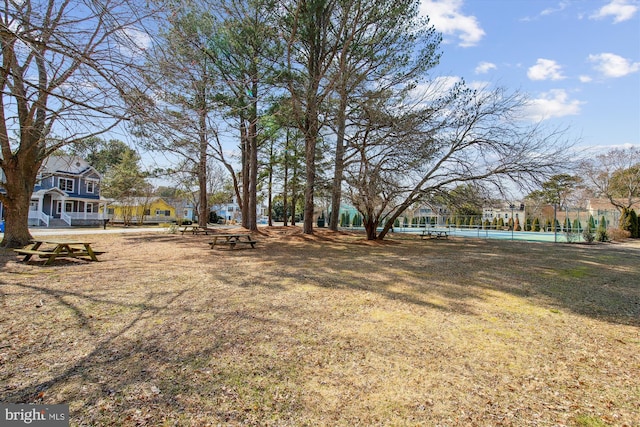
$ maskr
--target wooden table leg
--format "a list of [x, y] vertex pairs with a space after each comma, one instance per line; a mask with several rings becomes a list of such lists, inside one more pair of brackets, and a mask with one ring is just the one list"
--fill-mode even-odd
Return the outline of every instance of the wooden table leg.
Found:
[[[33, 250], [38, 250], [38, 249], [42, 244], [42, 242], [36, 242], [28, 249]], [[33, 255], [34, 254], [26, 254], [24, 258], [23, 257], [23, 262], [26, 262], [30, 260]]]
[[85, 243], [84, 246], [86, 250], [92, 261], [96, 261], [97, 262], [98, 260], [89, 243]]
[[51, 265], [57, 256], [57, 255], [61, 253], [62, 249], [64, 249], [65, 245], [58, 245], [48, 258], [48, 259], [45, 263], [45, 265]]

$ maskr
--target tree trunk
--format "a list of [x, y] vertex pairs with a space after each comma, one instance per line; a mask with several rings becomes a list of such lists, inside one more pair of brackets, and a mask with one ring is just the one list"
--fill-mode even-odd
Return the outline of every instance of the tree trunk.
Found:
[[[316, 146], [319, 128], [317, 109], [314, 100], [307, 108], [305, 122], [305, 154], [306, 178], [304, 208], [303, 229], [303, 234], [313, 234], [314, 206], [314, 195], [316, 171]], [[314, 93], [315, 99], [315, 91], [309, 93]]]
[[244, 197], [248, 199], [247, 208], [247, 220], [244, 227], [252, 231], [257, 231], [257, 193], [258, 161], [257, 156], [258, 146], [257, 123], [257, 93], [258, 87], [254, 81], [252, 88], [252, 102], [250, 110], [251, 113], [249, 125], [248, 140], [248, 178], [249, 182], [247, 187], [248, 195]]
[[314, 198], [315, 176], [315, 158], [316, 138], [316, 134], [305, 136], [306, 144], [305, 160], [306, 162], [306, 178], [304, 208], [303, 234], [313, 234]]
[[366, 232], [367, 240], [377, 240], [377, 219], [370, 215], [363, 215], [363, 224]]
[[203, 107], [200, 117], [200, 128], [201, 132], [199, 144], [200, 153], [199, 154], [198, 174], [199, 194], [199, 213], [198, 224], [201, 226], [206, 227], [209, 217], [207, 191], [207, 149], [208, 145], [206, 137], [206, 118], [207, 112]]
[[286, 136], [286, 143], [284, 157], [284, 169], [283, 204], [283, 219], [285, 228], [288, 224], [288, 206], [287, 202], [288, 202], [287, 196], [288, 188], [288, 160], [289, 138], [289, 129], [287, 129]]
[[268, 226], [271, 227], [273, 226], [272, 215], [272, 209], [273, 187], [273, 172], [274, 168], [273, 145], [273, 141], [271, 141], [269, 146], [270, 150], [269, 155], [268, 183], [268, 209], [267, 213], [268, 219]]
[[3, 198], [5, 218], [5, 231], [3, 239], [0, 246], [7, 248], [18, 248], [23, 247], [31, 242], [32, 238], [28, 225], [28, 215], [30, 207], [30, 202], [39, 169], [42, 162], [35, 160], [35, 154], [25, 156], [23, 151], [22, 155], [18, 154], [12, 158], [3, 160], [3, 168], [5, 173], [6, 179], [4, 186], [6, 193]]
[[329, 220], [330, 229], [334, 231], [338, 230], [341, 201], [341, 189], [343, 177], [344, 165], [344, 142], [346, 123], [347, 93], [343, 87], [340, 96], [340, 103], [336, 118], [337, 126], [337, 132], [335, 158], [333, 185], [332, 191], [331, 212]]
[[249, 151], [248, 132], [245, 119], [241, 117], [240, 122], [241, 159], [241, 174], [242, 180], [241, 184], [242, 190], [242, 199], [237, 201], [241, 209], [241, 225], [246, 228], [248, 228], [248, 204], [249, 182]]

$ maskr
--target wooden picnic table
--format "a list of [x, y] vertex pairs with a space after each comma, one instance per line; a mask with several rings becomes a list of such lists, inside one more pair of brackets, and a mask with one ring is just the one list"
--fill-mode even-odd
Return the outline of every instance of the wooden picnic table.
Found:
[[213, 239], [209, 244], [212, 250], [216, 245], [228, 245], [230, 249], [234, 249], [237, 244], [247, 244], [251, 245], [251, 248], [255, 248], [257, 241], [252, 239], [251, 234], [247, 233], [217, 233], [213, 234], [212, 233]]
[[448, 239], [448, 232], [443, 230], [428, 229], [424, 229], [421, 234], [421, 238], [424, 240], [425, 238], [434, 239]]
[[196, 224], [192, 224], [194, 225], [186, 225], [180, 230], [181, 234], [189, 233], [190, 231], [193, 235], [203, 233], [208, 235], [210, 231], [211, 232], [214, 232], [214, 230], [208, 227], [203, 227]]
[[87, 259], [91, 261], [98, 261], [97, 256], [105, 252], [92, 250], [90, 242], [82, 241], [46, 239], [42, 240], [34, 240], [30, 247], [22, 249], [14, 249], [15, 252], [21, 255], [24, 255], [23, 262], [29, 261], [35, 254], [41, 258], [48, 258], [44, 265], [51, 265], [57, 258], [76, 258]]

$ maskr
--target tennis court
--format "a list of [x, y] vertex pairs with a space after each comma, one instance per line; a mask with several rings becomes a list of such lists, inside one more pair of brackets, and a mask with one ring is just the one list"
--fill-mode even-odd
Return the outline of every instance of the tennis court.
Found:
[[[477, 229], [467, 229], [451, 227], [437, 227], [429, 229], [435, 231], [446, 231], [452, 237], [491, 239], [512, 240], [534, 241], [541, 242], [567, 242], [567, 238], [565, 233], [561, 231], [556, 233], [552, 232], [535, 232], [496, 230], [476, 228]], [[396, 233], [404, 233], [421, 234], [424, 228], [406, 227], [394, 227], [393, 231]], [[581, 234], [576, 232], [572, 234], [574, 242], [580, 242], [584, 240]]]

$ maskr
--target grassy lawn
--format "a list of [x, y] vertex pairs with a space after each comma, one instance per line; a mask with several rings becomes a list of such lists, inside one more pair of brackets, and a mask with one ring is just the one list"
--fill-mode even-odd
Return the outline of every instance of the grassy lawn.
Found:
[[96, 250], [106, 250], [99, 263], [57, 261], [52, 267], [37, 261], [23, 264], [9, 251], [0, 252], [0, 402], [69, 403], [73, 425], [178, 426], [232, 425], [317, 426], [389, 425], [394, 426], [640, 426], [640, 247], [623, 244], [577, 245], [462, 239], [420, 241], [416, 236], [396, 235], [384, 243], [365, 242], [362, 235], [320, 232], [313, 238], [279, 228], [257, 234], [257, 249], [210, 250], [207, 236], [160, 234], [87, 235]]

